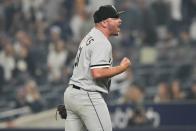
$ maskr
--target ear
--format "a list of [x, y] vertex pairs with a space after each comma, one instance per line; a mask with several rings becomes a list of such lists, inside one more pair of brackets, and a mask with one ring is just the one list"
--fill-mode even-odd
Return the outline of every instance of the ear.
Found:
[[100, 23], [102, 27], [106, 28], [108, 23], [105, 19], [104, 21], [103, 21]]

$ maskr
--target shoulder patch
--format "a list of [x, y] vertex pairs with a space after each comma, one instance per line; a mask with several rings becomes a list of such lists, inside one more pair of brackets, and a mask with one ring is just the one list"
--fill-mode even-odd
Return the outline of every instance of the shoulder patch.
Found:
[[87, 46], [91, 44], [94, 40], [95, 39], [91, 36], [87, 39], [86, 44]]

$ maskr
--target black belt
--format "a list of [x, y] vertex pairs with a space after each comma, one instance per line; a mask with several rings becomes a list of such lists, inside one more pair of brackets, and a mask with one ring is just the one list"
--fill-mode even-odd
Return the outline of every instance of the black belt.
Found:
[[75, 85], [71, 86], [75, 89], [82, 90], [80, 89], [90, 92], [98, 92], [102, 94], [104, 92], [98, 91], [90, 91], [82, 88]]
[[80, 90], [82, 88], [75, 85], [73, 85], [73, 88]]

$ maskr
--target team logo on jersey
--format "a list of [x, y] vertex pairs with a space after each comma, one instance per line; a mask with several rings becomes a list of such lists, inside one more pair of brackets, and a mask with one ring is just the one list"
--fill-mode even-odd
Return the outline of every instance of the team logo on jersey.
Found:
[[94, 40], [95, 39], [91, 36], [87, 39], [86, 44], [87, 46], [91, 44]]

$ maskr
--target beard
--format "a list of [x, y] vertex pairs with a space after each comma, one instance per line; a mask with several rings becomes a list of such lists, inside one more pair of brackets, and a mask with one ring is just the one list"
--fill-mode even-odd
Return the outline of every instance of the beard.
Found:
[[118, 26], [110, 26], [109, 28], [111, 31], [111, 36], [118, 36], [120, 32], [120, 27]]

